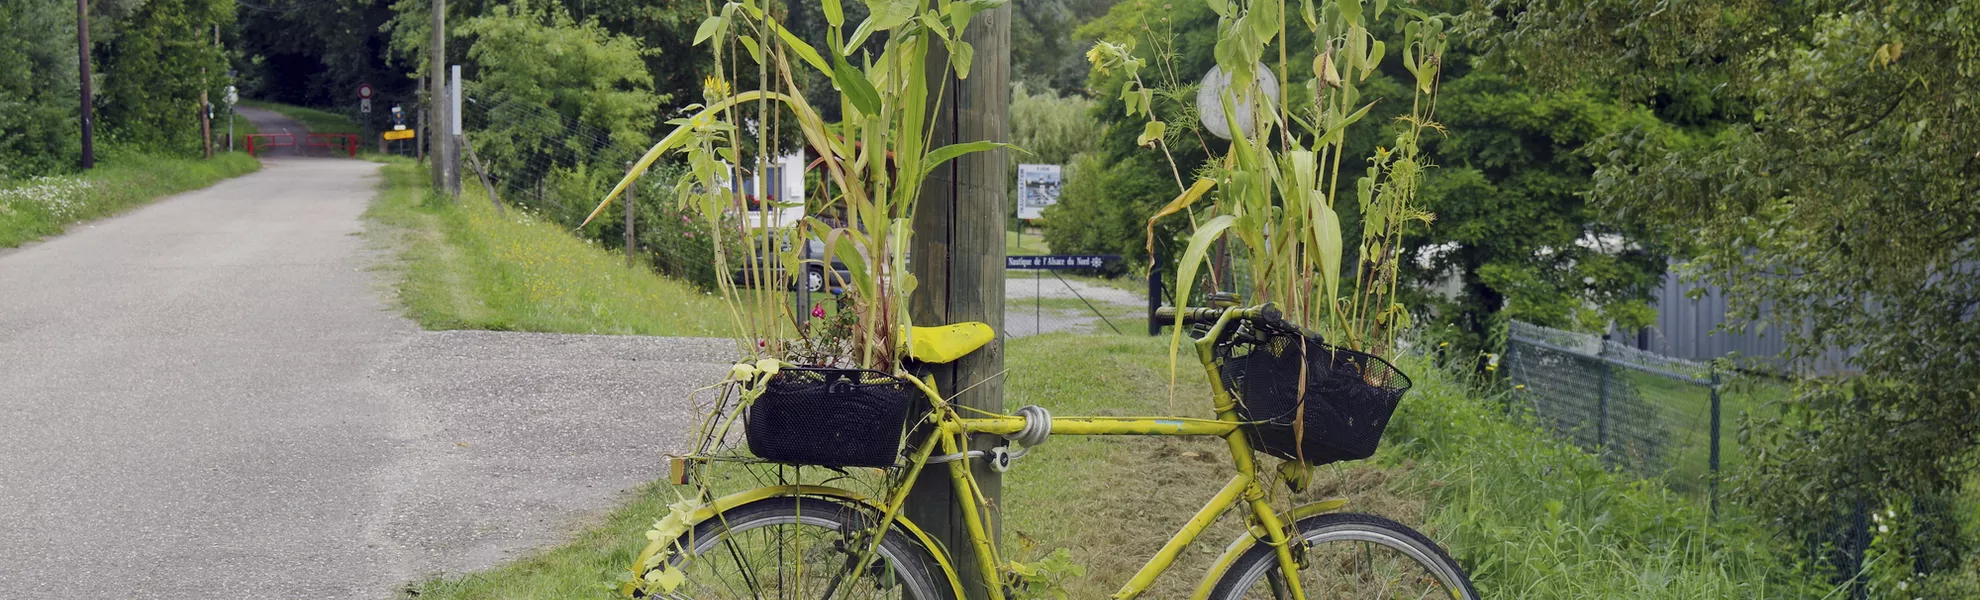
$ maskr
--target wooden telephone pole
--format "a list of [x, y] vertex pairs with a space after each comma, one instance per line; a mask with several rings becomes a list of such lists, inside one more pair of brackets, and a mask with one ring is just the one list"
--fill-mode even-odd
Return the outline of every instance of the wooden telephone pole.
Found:
[[431, 35], [429, 51], [428, 76], [429, 89], [428, 100], [430, 120], [427, 124], [433, 159], [431, 170], [434, 190], [448, 190], [450, 180], [447, 171], [450, 166], [444, 157], [451, 156], [447, 151], [449, 117], [447, 113], [448, 98], [446, 93], [444, 0], [431, 0]]
[[[911, 270], [919, 282], [909, 306], [917, 326], [971, 321], [985, 322], [1000, 333], [999, 340], [954, 363], [934, 369], [939, 390], [961, 405], [999, 412], [1004, 411], [1002, 382], [1005, 278], [1004, 235], [1008, 152], [1000, 150], [963, 156], [942, 166], [925, 180], [913, 228]], [[974, 140], [1008, 141], [1011, 5], [976, 15], [963, 38], [976, 49], [969, 79], [940, 84], [948, 63], [946, 48], [931, 49], [928, 55], [929, 87], [946, 89], [930, 119], [934, 132], [929, 148]], [[915, 482], [905, 513], [947, 548], [958, 565], [974, 565], [976, 560], [946, 468], [929, 468]], [[991, 535], [1000, 533], [1001, 477], [980, 461], [972, 461], [976, 478], [990, 502]], [[966, 590], [971, 599], [986, 598], [985, 582], [968, 581]], [[986, 450], [1000, 443], [994, 437], [972, 440], [972, 449]]]
[[80, 165], [82, 169], [92, 169], [95, 161], [93, 143], [93, 96], [91, 62], [91, 50], [88, 33], [89, 28], [88, 7], [87, 0], [77, 0], [78, 12], [78, 33], [80, 82], [81, 152]]

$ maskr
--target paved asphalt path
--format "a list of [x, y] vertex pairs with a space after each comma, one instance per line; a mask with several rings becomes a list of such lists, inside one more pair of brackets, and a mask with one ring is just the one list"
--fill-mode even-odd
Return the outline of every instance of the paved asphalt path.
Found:
[[[258, 132], [264, 134], [292, 134], [294, 145], [257, 148], [257, 156], [265, 158], [300, 157], [307, 148], [307, 129], [302, 123], [275, 111], [245, 106], [236, 106], [235, 110], [241, 118], [253, 124]], [[244, 137], [235, 143], [237, 148], [245, 148], [247, 141]]]
[[685, 391], [720, 376], [726, 346], [709, 340], [468, 332], [422, 332], [391, 307], [381, 253], [363, 236], [362, 214], [377, 185], [378, 166], [364, 161], [301, 158], [268, 161], [262, 171], [74, 230], [44, 243], [0, 252], [0, 598], [389, 598], [408, 581], [487, 566], [562, 538], [641, 483], [660, 477], [688, 419]]

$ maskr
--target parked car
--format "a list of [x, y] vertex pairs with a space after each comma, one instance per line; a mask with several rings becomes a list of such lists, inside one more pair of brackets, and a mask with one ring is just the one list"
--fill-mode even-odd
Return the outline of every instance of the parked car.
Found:
[[[836, 258], [826, 260], [824, 242], [808, 238], [798, 256], [805, 268], [803, 275], [792, 282], [792, 290], [803, 284], [805, 290], [814, 293], [831, 292], [836, 293], [844, 289], [850, 282], [850, 273], [845, 264]], [[751, 260], [735, 271], [733, 281], [740, 286], [756, 286], [756, 271], [750, 267], [757, 261], [764, 261], [766, 269], [764, 275], [772, 281], [783, 276], [783, 262], [774, 256], [764, 257], [759, 248]], [[831, 270], [827, 271], [827, 263]]]

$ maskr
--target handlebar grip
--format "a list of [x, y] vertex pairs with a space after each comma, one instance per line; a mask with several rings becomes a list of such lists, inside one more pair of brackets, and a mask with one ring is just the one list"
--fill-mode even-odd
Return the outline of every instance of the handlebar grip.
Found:
[[[1184, 324], [1209, 324], [1217, 322], [1226, 309], [1201, 307], [1192, 307], [1181, 310]], [[1178, 313], [1178, 308], [1170, 306], [1158, 307], [1155, 313], [1157, 319], [1166, 321], [1175, 319]]]

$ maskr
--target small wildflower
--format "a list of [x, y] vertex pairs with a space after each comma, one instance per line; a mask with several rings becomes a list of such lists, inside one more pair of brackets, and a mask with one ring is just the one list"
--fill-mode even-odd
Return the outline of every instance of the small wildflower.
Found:
[[1518, 384], [1516, 385], [1515, 385], [1514, 389], [1519, 390], [1525, 390], [1526, 386], [1523, 384]]
[[1877, 528], [1880, 534], [1889, 532], [1888, 526], [1880, 524]]
[[821, 302], [812, 306], [811, 316], [815, 318], [821, 318], [825, 317], [825, 311]]

